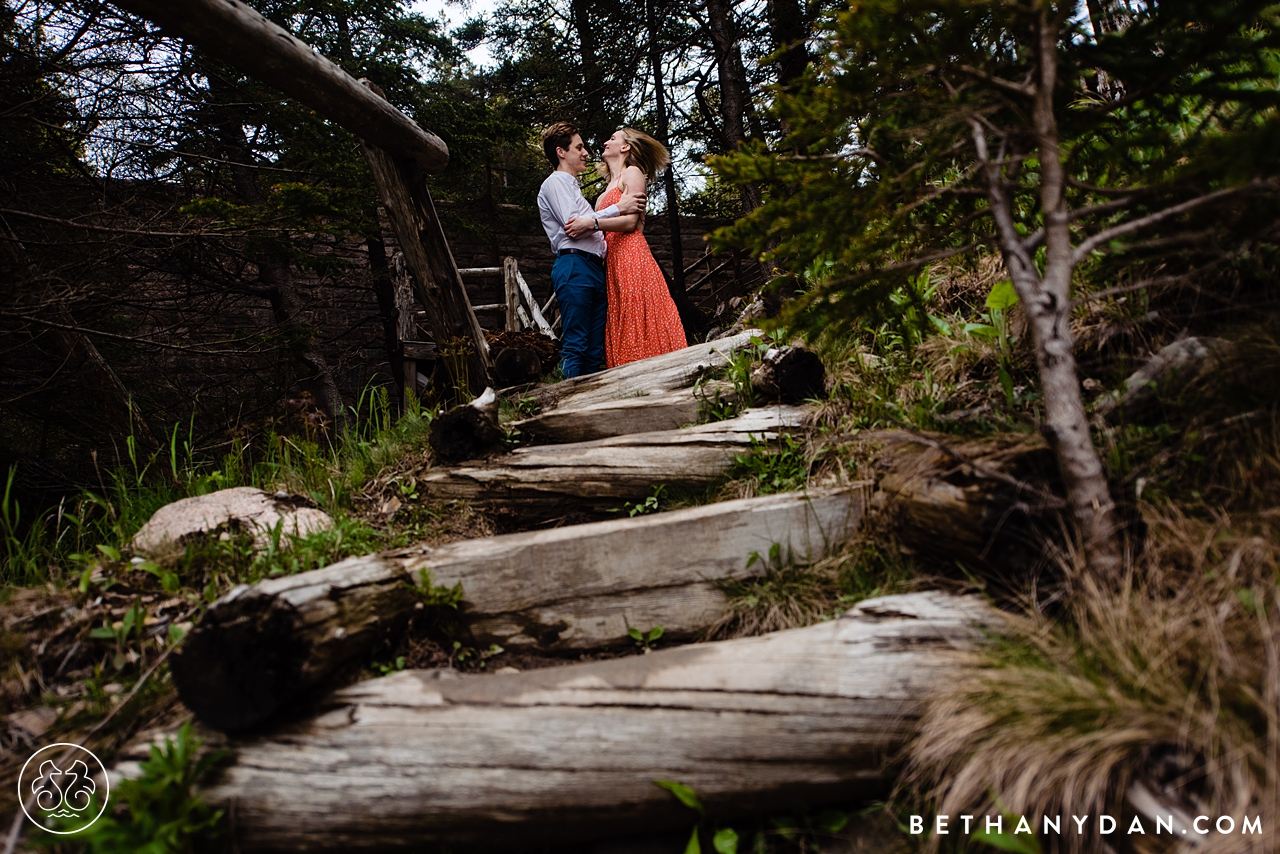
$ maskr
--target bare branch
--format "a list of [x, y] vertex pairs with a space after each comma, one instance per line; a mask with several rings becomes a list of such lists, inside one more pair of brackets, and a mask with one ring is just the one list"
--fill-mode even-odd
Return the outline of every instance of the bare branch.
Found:
[[1087, 258], [1090, 252], [1110, 241], [1142, 229], [1183, 213], [1260, 187], [1273, 182], [1264, 182], [1255, 180], [1243, 186], [1219, 190], [1170, 207], [1144, 217], [1124, 223], [1103, 231], [1081, 242], [1074, 250], [1072, 256], [1072, 263], [1077, 264]]
[[1021, 84], [998, 77], [976, 68], [966, 65], [962, 65], [958, 68], [966, 74], [989, 84], [1000, 90], [1026, 97], [1036, 97], [1037, 91], [1035, 87], [1026, 83]]

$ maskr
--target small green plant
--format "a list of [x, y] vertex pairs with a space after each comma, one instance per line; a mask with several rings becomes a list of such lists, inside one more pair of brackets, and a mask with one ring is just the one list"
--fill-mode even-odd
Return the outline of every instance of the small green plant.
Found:
[[135, 633], [141, 637], [146, 612], [140, 601], [130, 607], [123, 616], [122, 620], [116, 623], [108, 623], [89, 632], [91, 638], [114, 641], [116, 650], [112, 658], [112, 665], [117, 671], [123, 669], [128, 660], [128, 642]]
[[[705, 817], [705, 809], [695, 791], [690, 787], [672, 780], [654, 780], [653, 784], [669, 792], [682, 804], [695, 812], [698, 817], [684, 850], [684, 854], [701, 854], [702, 847], [700, 838]], [[739, 838], [738, 833], [731, 828], [720, 828], [711, 836], [712, 848], [718, 854], [737, 854]]]
[[455, 662], [461, 663], [470, 660], [474, 660], [480, 669], [484, 669], [490, 659], [505, 652], [504, 648], [497, 644], [491, 644], [487, 650], [479, 650], [473, 647], [464, 646], [461, 642], [454, 640], [452, 646], [449, 662], [450, 666]]
[[646, 655], [651, 652], [654, 644], [664, 635], [664, 626], [658, 625], [653, 627], [646, 633], [637, 628], [632, 627], [628, 629], [628, 635]]
[[[200, 756], [201, 741], [193, 736], [189, 721], [178, 731], [176, 740], [168, 739], [163, 747], [152, 745], [149, 759], [140, 763], [142, 776], [123, 780], [113, 787], [108, 812], [84, 832], [75, 836], [75, 841], [85, 845], [88, 854], [190, 854], [197, 842], [205, 844], [221, 835], [219, 824], [223, 813], [205, 804], [196, 793], [196, 787], [225, 755], [225, 750]], [[56, 844], [62, 837], [44, 837], [37, 844]]]
[[737, 455], [731, 478], [750, 481], [758, 495], [771, 494], [803, 489], [808, 482], [809, 464], [804, 443], [790, 434], [782, 434], [775, 442], [753, 439], [749, 453]]
[[663, 494], [666, 488], [666, 484], [659, 484], [652, 488], [652, 493], [642, 502], [637, 503], [627, 502], [620, 508], [612, 508], [607, 512], [614, 513], [627, 512], [629, 517], [637, 516], [660, 511], [663, 500]]
[[465, 595], [460, 581], [451, 586], [434, 584], [430, 571], [424, 568], [419, 571], [419, 584], [415, 587], [425, 607], [437, 608], [441, 607], [453, 610], [458, 610]]
[[406, 660], [404, 656], [397, 656], [392, 662], [386, 663], [374, 662], [374, 668], [383, 676], [404, 670], [406, 665]]

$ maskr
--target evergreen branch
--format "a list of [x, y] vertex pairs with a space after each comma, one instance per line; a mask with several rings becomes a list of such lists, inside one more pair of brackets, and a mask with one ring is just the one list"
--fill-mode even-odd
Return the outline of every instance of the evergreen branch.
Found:
[[1164, 209], [1155, 213], [1107, 229], [1081, 242], [1074, 250], [1072, 256], [1073, 265], [1081, 262], [1096, 248], [1115, 239], [1142, 229], [1183, 213], [1267, 185], [1274, 183], [1256, 180], [1243, 186], [1219, 190]]

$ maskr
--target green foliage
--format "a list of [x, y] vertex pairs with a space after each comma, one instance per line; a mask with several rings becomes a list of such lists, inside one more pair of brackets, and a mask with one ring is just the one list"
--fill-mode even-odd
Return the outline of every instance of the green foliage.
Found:
[[445, 608], [456, 611], [460, 608], [464, 599], [464, 592], [460, 581], [451, 586], [439, 585], [434, 584], [430, 571], [424, 567], [419, 572], [419, 583], [416, 589], [424, 605], [433, 608]]
[[[1044, 225], [1040, 209], [1042, 173], [1029, 99], [1014, 91], [1021, 81], [1036, 80], [1035, 20], [1040, 6], [952, 0], [858, 0], [828, 23], [826, 57], [794, 91], [779, 95], [774, 110], [789, 132], [781, 146], [756, 141], [711, 162], [723, 179], [766, 187], [766, 203], [716, 236], [716, 242], [777, 259], [788, 271], [818, 271], [782, 321], [813, 332], [899, 311], [890, 298], [902, 288], [913, 305], [911, 279], [930, 263], [993, 245], [993, 228], [973, 135], [976, 119], [1010, 164], [1005, 170], [1017, 231], [1029, 237]], [[1280, 45], [1275, 6], [1265, 0], [1233, 0], [1212, 4], [1189, 0], [1144, 4], [1124, 30], [1098, 39], [1068, 6], [1045, 6], [1064, 15], [1055, 40], [1059, 68], [1054, 110], [1069, 184], [1065, 189], [1078, 237], [1223, 187], [1280, 172], [1276, 47]], [[1227, 215], [1205, 213], [1167, 220], [1165, 230], [1232, 229], [1238, 236], [1262, 233], [1270, 191], [1233, 202]], [[1100, 251], [1091, 263], [1099, 270], [1156, 256], [1128, 235]], [[1193, 264], [1207, 244], [1184, 251]], [[1118, 203], [1123, 188], [1134, 188], [1134, 195]]]
[[[226, 753], [221, 751], [200, 755], [200, 740], [193, 735], [189, 721], [181, 727], [175, 740], [167, 737], [164, 747], [151, 745], [149, 759], [140, 763], [142, 776], [123, 780], [114, 787], [106, 814], [85, 831], [72, 837], [76, 842], [83, 843], [90, 854], [190, 854], [198, 843], [206, 844], [221, 835], [219, 824], [223, 813], [204, 804], [197, 793], [197, 786]], [[41, 837], [39, 843], [56, 844], [57, 838]]]
[[193, 420], [170, 429], [166, 448], [144, 461], [138, 456], [134, 441], [126, 442], [127, 464], [105, 472], [103, 492], [83, 491], [80, 496], [25, 524], [11, 489], [18, 470], [10, 467], [0, 506], [0, 586], [77, 580], [81, 591], [86, 592], [97, 569], [122, 562], [135, 533], [160, 507], [183, 498], [237, 486], [255, 486], [271, 493], [281, 489], [308, 497], [332, 516], [334, 528], [301, 536], [285, 533], [279, 524], [260, 549], [245, 535], [188, 544], [180, 554], [133, 565], [133, 569], [154, 575], [166, 592], [174, 593], [180, 583], [209, 583], [212, 572], [228, 583], [251, 583], [261, 578], [321, 568], [348, 556], [376, 551], [386, 536], [352, 514], [350, 497], [374, 474], [399, 459], [405, 448], [421, 444], [431, 420], [412, 400], [404, 416], [393, 420], [385, 389], [368, 386], [351, 412], [346, 429], [335, 444], [303, 437], [268, 434], [255, 443], [237, 439], [220, 459], [209, 459], [196, 448]]
[[664, 634], [664, 627], [660, 625], [652, 627], [647, 633], [635, 627], [628, 628], [628, 635], [645, 654], [650, 653], [654, 645]]
[[747, 480], [757, 494], [764, 495], [803, 489], [807, 483], [809, 471], [809, 462], [804, 441], [789, 434], [782, 434], [774, 441], [752, 439], [749, 452], [735, 456], [735, 463], [730, 475], [734, 480]]
[[625, 502], [622, 508], [612, 508], [607, 512], [616, 513], [627, 512], [629, 517], [658, 512], [662, 509], [665, 500], [664, 495], [666, 488], [666, 484], [658, 484], [653, 487], [650, 495], [642, 502]]

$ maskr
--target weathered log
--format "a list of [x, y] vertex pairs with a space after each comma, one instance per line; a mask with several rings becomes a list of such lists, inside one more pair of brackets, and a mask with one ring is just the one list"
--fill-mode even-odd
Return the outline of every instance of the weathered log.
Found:
[[689, 387], [718, 367], [725, 365], [733, 353], [750, 345], [753, 338], [760, 339], [764, 334], [753, 328], [733, 336], [667, 353], [600, 372], [570, 379], [533, 390], [527, 394], [537, 400], [545, 412], [557, 407], [580, 408], [598, 403]]
[[213, 604], [171, 657], [171, 672], [180, 697], [210, 726], [229, 731], [245, 729], [267, 719], [298, 692], [317, 684], [354, 655], [365, 654], [386, 638], [402, 630], [419, 598], [401, 571], [389, 572], [386, 562], [376, 556], [347, 560], [328, 569], [236, 588]]
[[[440, 356], [456, 385], [463, 385], [477, 397], [488, 384], [490, 367], [487, 341], [472, 308], [429, 192], [420, 176], [415, 176], [409, 162], [364, 141], [361, 148], [377, 187], [380, 199], [395, 232], [417, 297], [424, 309]], [[455, 349], [459, 341], [466, 342], [465, 353], [450, 359], [445, 349]]]
[[423, 129], [379, 95], [368, 90], [338, 66], [246, 4], [229, 0], [119, 0], [118, 6], [159, 24], [167, 33], [175, 35], [293, 97], [349, 131], [379, 147], [416, 161], [426, 173], [439, 173], [448, 165], [448, 148], [439, 137]]
[[498, 401], [493, 388], [486, 388], [480, 396], [468, 404], [455, 407], [434, 419], [429, 432], [429, 443], [437, 458], [446, 462], [455, 463], [474, 458], [495, 448], [501, 443], [505, 435], [498, 422]]
[[[243, 851], [326, 851], [405, 850], [443, 844], [494, 847], [566, 844], [627, 832], [689, 826], [692, 815], [653, 781], [671, 779], [692, 787], [717, 818], [884, 795], [893, 782], [888, 759], [910, 735], [923, 696], [951, 670], [972, 663], [982, 624], [995, 624], [999, 617], [979, 599], [931, 592], [886, 597], [861, 603], [839, 620], [753, 638], [687, 646], [648, 655], [509, 675], [460, 676], [452, 671], [410, 671], [358, 684], [332, 694], [321, 716], [229, 744], [231, 760], [204, 796], [211, 804], [236, 804], [235, 843]], [[131, 753], [117, 771], [136, 774]]]
[[800, 404], [806, 400], [825, 396], [825, 368], [820, 358], [812, 352], [800, 347], [770, 348], [763, 357], [762, 362], [751, 372], [751, 383], [754, 391], [766, 399], [774, 399], [789, 404]]
[[817, 559], [846, 540], [861, 523], [866, 491], [853, 487], [741, 500], [661, 514], [466, 541], [435, 548], [421, 547], [351, 559], [330, 567], [237, 590], [210, 606], [171, 664], [181, 697], [203, 722], [218, 729], [240, 730], [268, 719], [352, 658], [368, 655], [390, 627], [400, 627], [419, 599], [407, 594], [411, 583], [463, 588], [462, 620], [476, 646], [533, 647], [550, 653], [628, 644], [628, 629], [663, 625], [667, 638], [691, 639], [722, 616], [727, 600], [717, 581], [758, 576], [765, 562], [750, 562], [751, 552], [766, 553], [775, 542], [798, 559]]
[[1061, 534], [1063, 527], [1060, 515], [1065, 506], [1054, 456], [1039, 436], [1007, 436], [992, 440], [961, 440], [954, 437], [886, 431], [864, 434], [858, 438], [867, 447], [878, 447], [876, 505], [886, 509], [903, 548], [931, 559], [936, 565], [1022, 579], [1042, 565], [1046, 557], [1044, 542]]
[[724, 381], [714, 381], [693, 387], [604, 401], [584, 406], [560, 406], [530, 418], [514, 422], [511, 426], [534, 442], [555, 444], [588, 441], [627, 434], [677, 429], [698, 422], [709, 408], [718, 405], [733, 405], [738, 400], [732, 384]]
[[499, 510], [517, 510], [523, 520], [553, 519], [572, 511], [603, 513], [619, 507], [626, 501], [638, 501], [648, 497], [657, 484], [679, 489], [703, 489], [729, 470], [736, 456], [748, 450], [753, 442], [772, 441], [782, 432], [801, 426], [807, 411], [799, 407], [775, 406], [748, 410], [734, 419], [677, 430], [624, 435], [588, 442], [518, 448], [510, 454], [469, 465], [431, 470], [417, 482], [433, 498], [474, 500]]

